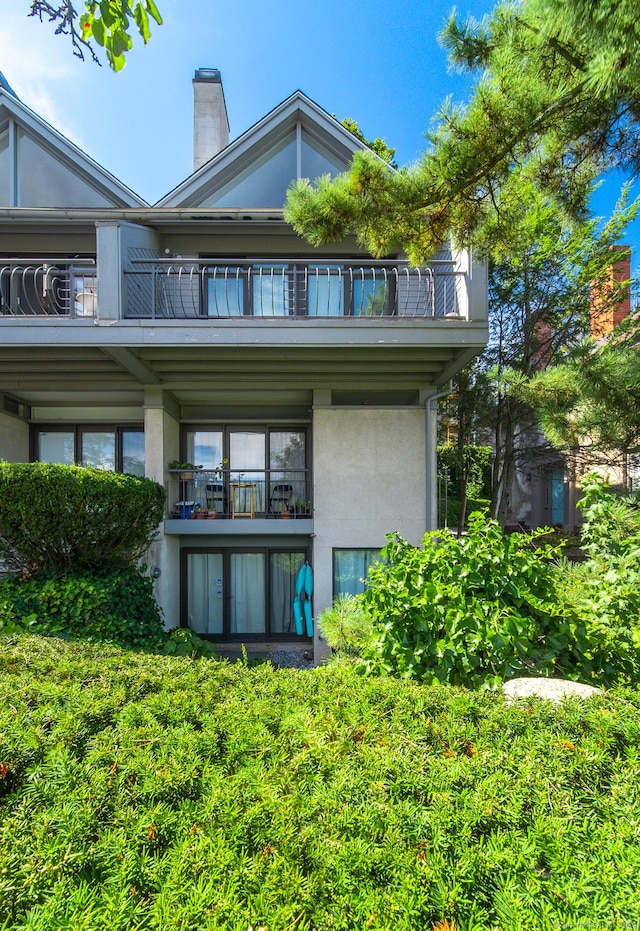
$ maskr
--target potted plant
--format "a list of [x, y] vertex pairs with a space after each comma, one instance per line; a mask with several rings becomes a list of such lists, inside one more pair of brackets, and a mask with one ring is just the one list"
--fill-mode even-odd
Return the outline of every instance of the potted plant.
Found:
[[201, 470], [204, 466], [195, 464], [188, 462], [182, 462], [177, 460], [173, 460], [168, 467], [170, 473], [177, 473], [181, 481], [194, 481], [194, 472]]

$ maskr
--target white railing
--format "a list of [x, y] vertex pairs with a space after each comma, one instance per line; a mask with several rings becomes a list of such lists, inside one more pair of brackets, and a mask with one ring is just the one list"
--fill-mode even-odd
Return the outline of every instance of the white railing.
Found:
[[464, 275], [455, 270], [452, 262], [442, 261], [431, 267], [417, 268], [382, 262], [359, 266], [336, 262], [306, 262], [294, 260], [267, 259], [229, 264], [211, 260], [201, 260], [190, 262], [135, 260], [132, 269], [126, 271], [127, 295], [125, 315], [129, 318], [252, 318], [427, 317], [465, 316]]
[[0, 317], [33, 317], [52, 316], [75, 317], [95, 317], [97, 313], [97, 281], [95, 265], [92, 261], [80, 261], [76, 259], [31, 262], [27, 260], [16, 259], [9, 262], [0, 262]]

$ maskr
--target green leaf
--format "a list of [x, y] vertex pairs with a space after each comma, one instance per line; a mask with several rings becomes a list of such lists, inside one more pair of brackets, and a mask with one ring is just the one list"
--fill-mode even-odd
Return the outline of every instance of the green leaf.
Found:
[[101, 47], [104, 47], [105, 43], [105, 33], [104, 24], [101, 19], [94, 19], [92, 26], [92, 36]]
[[146, 0], [146, 4], [145, 4], [147, 12], [151, 15], [158, 25], [162, 25], [163, 21], [162, 17], [154, 1], [155, 0]]
[[149, 21], [147, 13], [141, 2], [138, 2], [135, 7], [134, 12], [134, 17], [140, 34], [145, 44], [147, 43], [151, 35], [149, 27]]

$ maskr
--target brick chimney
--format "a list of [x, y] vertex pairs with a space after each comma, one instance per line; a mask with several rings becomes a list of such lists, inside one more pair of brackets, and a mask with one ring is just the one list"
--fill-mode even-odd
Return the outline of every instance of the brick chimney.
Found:
[[194, 102], [194, 172], [229, 144], [229, 125], [220, 72], [218, 69], [203, 68], [196, 71], [193, 80]]
[[591, 299], [590, 328], [592, 337], [598, 339], [608, 336], [618, 324], [630, 314], [631, 306], [630, 280], [631, 276], [630, 264], [631, 254], [630, 247], [625, 245], [614, 246], [613, 250], [619, 253], [619, 257], [614, 260], [602, 280], [592, 282], [591, 289]]

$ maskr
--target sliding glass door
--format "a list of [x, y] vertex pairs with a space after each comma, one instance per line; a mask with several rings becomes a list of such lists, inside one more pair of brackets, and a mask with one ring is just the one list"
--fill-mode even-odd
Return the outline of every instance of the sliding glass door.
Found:
[[305, 549], [284, 550], [272, 548], [212, 551], [188, 550], [183, 552], [183, 623], [199, 635], [213, 639], [223, 640], [296, 637], [296, 632], [293, 611], [296, 578], [307, 556]]

